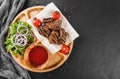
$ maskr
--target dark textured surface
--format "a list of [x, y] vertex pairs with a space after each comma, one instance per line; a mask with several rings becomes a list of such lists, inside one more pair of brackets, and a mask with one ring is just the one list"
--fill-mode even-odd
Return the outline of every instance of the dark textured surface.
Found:
[[32, 78], [33, 79], [120, 79], [120, 1], [110, 0], [27, 0], [25, 4], [24, 9], [31, 6], [38, 5], [45, 5], [53, 1], [59, 8], [68, 19], [75, 29], [81, 36], [76, 40], [74, 46], [73, 51], [70, 57], [67, 61], [66, 63], [56, 70], [48, 73], [41, 73], [43, 74], [29, 72]]

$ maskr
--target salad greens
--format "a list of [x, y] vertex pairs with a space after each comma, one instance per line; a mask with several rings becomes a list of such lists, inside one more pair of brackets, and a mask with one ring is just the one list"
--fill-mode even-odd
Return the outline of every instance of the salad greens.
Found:
[[[8, 33], [8, 37], [7, 35], [5, 43], [7, 51], [11, 51], [10, 50], [12, 51], [14, 55], [17, 54], [24, 55], [24, 54], [26, 47], [34, 41], [34, 37], [33, 37], [31, 28], [32, 28], [27, 22], [19, 21], [16, 22], [11, 24], [10, 25]], [[13, 40], [13, 36], [15, 38], [15, 35], [19, 34], [18, 31], [19, 30], [20, 33], [25, 34], [26, 32], [25, 28], [29, 29], [27, 30], [27, 34], [25, 35], [27, 39], [27, 44], [24, 46], [21, 45], [17, 46], [12, 42], [16, 39], [14, 39]], [[19, 29], [18, 28], [20, 25], [21, 27]], [[24, 26], [26, 27], [23, 27]], [[19, 38], [18, 39], [19, 41]]]

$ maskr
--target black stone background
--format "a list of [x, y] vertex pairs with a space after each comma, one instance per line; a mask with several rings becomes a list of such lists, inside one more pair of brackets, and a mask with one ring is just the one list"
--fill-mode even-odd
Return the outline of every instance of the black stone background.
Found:
[[51, 72], [45, 73], [37, 73], [29, 72], [32, 78], [33, 79], [120, 79], [120, 0], [26, 0], [26, 1], [25, 5], [23, 9], [25, 9], [32, 6], [39, 5], [45, 5], [51, 2], [54, 2], [56, 5], [63, 13], [69, 21], [73, 26], [76, 31], [80, 34], [80, 37], [75, 40], [74, 47], [71, 55], [67, 61], [59, 68]]

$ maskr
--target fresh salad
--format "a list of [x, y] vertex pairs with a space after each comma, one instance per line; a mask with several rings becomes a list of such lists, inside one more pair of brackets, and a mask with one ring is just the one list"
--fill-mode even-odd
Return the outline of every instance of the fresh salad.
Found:
[[11, 50], [15, 56], [17, 54], [24, 55], [25, 50], [32, 42], [33, 44], [34, 38], [31, 28], [33, 28], [26, 22], [21, 21], [17, 21], [17, 22], [11, 24], [9, 28], [8, 35], [6, 38], [6, 39], [5, 43], [7, 51], [10, 51]]

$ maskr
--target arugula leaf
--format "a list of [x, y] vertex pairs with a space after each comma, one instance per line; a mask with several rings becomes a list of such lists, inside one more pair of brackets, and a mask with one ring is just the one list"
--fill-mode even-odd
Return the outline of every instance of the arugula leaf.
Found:
[[9, 39], [8, 37], [4, 43], [6, 44], [6, 45], [11, 43], [10, 37]]
[[11, 44], [7, 46], [6, 47], [7, 51], [9, 51], [15, 47], [13, 46], [15, 45]]
[[10, 31], [8, 32], [12, 35], [13, 35], [17, 33], [17, 26], [15, 24], [11, 24], [9, 28]]
[[34, 39], [32, 35], [27, 35], [27, 39], [29, 44], [32, 42], [33, 42]]
[[13, 49], [13, 54], [15, 55], [19, 53], [21, 51], [19, 49], [15, 49], [14, 51]]
[[[17, 21], [17, 22], [10, 24], [8, 36], [6, 37], [6, 41], [4, 42], [6, 46], [7, 51], [8, 51], [12, 50], [14, 55], [17, 54], [24, 55], [25, 50], [27, 46], [23, 47], [21, 46], [17, 46], [17, 47], [12, 43], [11, 38], [13, 41], [12, 37], [16, 34], [18, 34], [17, 31], [18, 24], [19, 25], [23, 25], [27, 27], [29, 31], [28, 32], [27, 37], [26, 35], [28, 43], [34, 42], [33, 41], [34, 37], [31, 35], [32, 31], [31, 30], [32, 27], [26, 22], [21, 21]], [[19, 29], [21, 34], [22, 32], [24, 35], [25, 31], [25, 29], [26, 28], [22, 27]]]
[[23, 55], [24, 55], [25, 49], [20, 49], [20, 54]]

